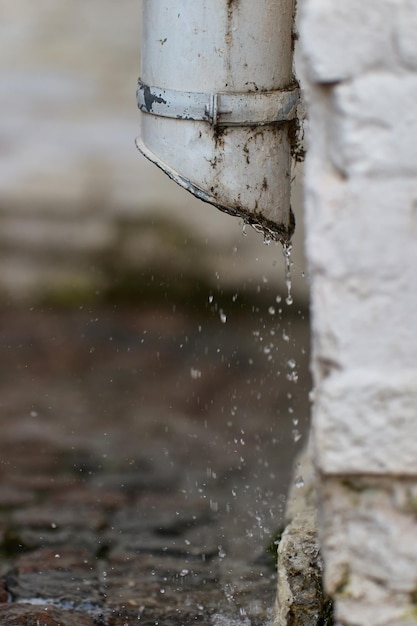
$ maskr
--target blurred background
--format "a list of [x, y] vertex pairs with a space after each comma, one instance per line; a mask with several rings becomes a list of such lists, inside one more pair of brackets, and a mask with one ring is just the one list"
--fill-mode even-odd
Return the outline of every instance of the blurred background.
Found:
[[[134, 97], [140, 68], [140, 2], [136, 0], [60, 0], [1, 0], [0, 96], [0, 317], [0, 530], [1, 574], [14, 564], [16, 545], [34, 551], [51, 544], [79, 545], [111, 560], [114, 550], [128, 549], [114, 516], [129, 519], [128, 548], [140, 553], [143, 525], [135, 526], [144, 493], [171, 494], [167, 507], [174, 511], [206, 505], [209, 511], [211, 540], [221, 562], [227, 553], [254, 563], [283, 523], [286, 493], [292, 479], [302, 486], [302, 476], [292, 474], [292, 461], [305, 442], [308, 427], [310, 378], [309, 373], [308, 283], [305, 272], [299, 168], [294, 170], [293, 207], [297, 223], [291, 270], [293, 305], [286, 305], [285, 260], [279, 244], [264, 245], [262, 236], [235, 219], [193, 198], [142, 157], [134, 146], [139, 116]], [[97, 531], [82, 534], [79, 525], [89, 526], [91, 507], [105, 517]], [[58, 510], [68, 532], [62, 536], [45, 529]], [[89, 501], [85, 518], [73, 519], [74, 501], [79, 511]], [[153, 536], [159, 554], [167, 533]], [[269, 585], [269, 601], [273, 603], [274, 589]]]

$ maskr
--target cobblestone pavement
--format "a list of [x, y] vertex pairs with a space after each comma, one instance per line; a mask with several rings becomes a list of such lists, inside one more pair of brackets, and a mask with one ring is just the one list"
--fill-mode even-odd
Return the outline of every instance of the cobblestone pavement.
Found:
[[266, 549], [280, 527], [293, 456], [304, 442], [308, 411], [307, 320], [292, 306], [284, 319], [265, 305], [265, 309], [225, 315], [218, 311], [201, 315], [165, 307], [132, 308], [102, 307], [69, 311], [35, 308], [5, 310], [0, 313], [0, 427], [0, 625], [120, 626], [134, 624], [243, 626], [267, 624], [271, 618], [275, 592], [275, 573]]

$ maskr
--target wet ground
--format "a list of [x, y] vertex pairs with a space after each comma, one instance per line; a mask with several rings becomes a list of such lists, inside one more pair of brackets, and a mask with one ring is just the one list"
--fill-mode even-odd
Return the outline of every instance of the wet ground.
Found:
[[0, 313], [0, 552], [0, 625], [169, 625], [256, 626], [270, 623], [275, 594], [275, 569], [268, 547], [280, 529], [293, 458], [305, 440], [308, 414], [308, 320], [295, 304], [284, 309], [272, 299], [255, 306], [220, 308], [211, 303], [204, 312], [164, 304], [124, 307], [108, 305], [62, 310], [46, 307], [7, 309]]

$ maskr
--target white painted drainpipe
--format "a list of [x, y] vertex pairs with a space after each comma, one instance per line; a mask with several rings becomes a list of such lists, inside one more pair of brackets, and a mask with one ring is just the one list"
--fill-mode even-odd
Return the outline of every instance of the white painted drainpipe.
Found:
[[293, 0], [143, 0], [143, 21], [141, 74], [138, 85], [138, 105], [141, 111], [141, 132], [136, 144], [140, 151], [183, 187], [201, 199], [262, 229], [268, 237], [285, 241], [291, 237], [294, 223], [290, 207], [291, 121], [295, 116], [298, 98], [298, 89], [293, 77], [292, 56]]

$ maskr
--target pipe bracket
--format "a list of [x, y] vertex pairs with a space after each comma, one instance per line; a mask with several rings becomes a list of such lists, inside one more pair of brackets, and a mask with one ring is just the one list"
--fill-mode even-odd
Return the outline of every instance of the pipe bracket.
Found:
[[260, 92], [219, 92], [215, 93], [189, 92], [161, 88], [147, 85], [139, 78], [137, 93], [137, 103], [140, 110], [144, 113], [181, 120], [202, 121], [207, 121], [213, 126], [259, 126], [290, 121], [296, 117], [297, 107], [299, 100], [299, 89], [296, 87], [285, 90], [279, 90]]

